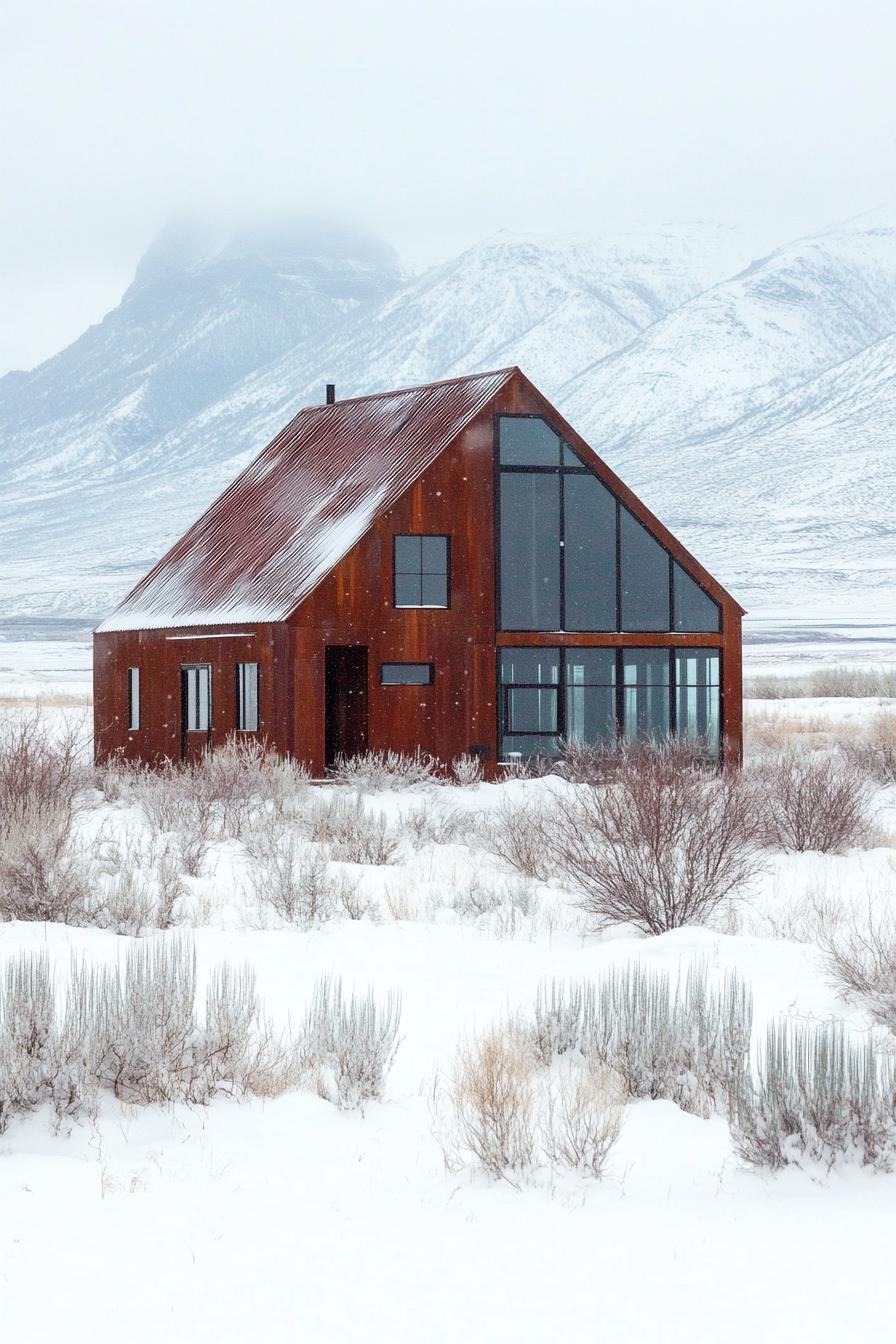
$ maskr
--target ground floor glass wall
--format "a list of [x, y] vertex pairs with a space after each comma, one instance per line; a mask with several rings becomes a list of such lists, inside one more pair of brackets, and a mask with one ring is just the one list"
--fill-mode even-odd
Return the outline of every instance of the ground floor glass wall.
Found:
[[709, 752], [718, 753], [720, 741], [720, 653], [718, 649], [646, 648], [502, 648], [499, 663], [499, 708], [502, 758], [557, 754], [564, 739], [586, 742], [664, 740], [674, 735], [704, 746]]

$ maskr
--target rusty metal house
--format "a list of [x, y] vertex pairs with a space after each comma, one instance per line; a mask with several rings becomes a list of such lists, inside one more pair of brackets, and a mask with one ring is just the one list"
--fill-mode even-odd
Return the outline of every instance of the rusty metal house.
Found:
[[616, 476], [516, 367], [397, 391], [326, 403], [301, 410], [142, 580], [95, 633], [95, 741], [99, 759], [116, 752], [145, 762], [192, 758], [236, 735], [254, 735], [320, 773], [339, 756], [380, 749], [429, 752], [446, 762], [465, 753], [478, 754], [489, 777], [502, 761], [555, 753], [563, 740], [691, 738], [732, 763], [741, 758], [741, 607]]

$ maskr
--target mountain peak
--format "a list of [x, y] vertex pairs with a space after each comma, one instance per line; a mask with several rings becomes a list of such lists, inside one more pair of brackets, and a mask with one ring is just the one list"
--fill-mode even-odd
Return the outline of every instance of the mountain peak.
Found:
[[397, 254], [387, 242], [363, 228], [312, 216], [290, 216], [258, 220], [228, 228], [210, 221], [188, 217], [178, 217], [169, 221], [151, 244], [138, 263], [132, 288], [141, 289], [156, 282], [203, 270], [223, 262], [250, 261], [272, 268], [283, 266], [286, 270], [308, 262], [345, 263], [399, 277], [400, 269]]

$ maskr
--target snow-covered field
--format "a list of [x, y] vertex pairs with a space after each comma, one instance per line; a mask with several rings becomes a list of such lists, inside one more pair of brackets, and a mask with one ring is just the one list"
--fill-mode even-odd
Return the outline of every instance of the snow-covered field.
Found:
[[[739, 903], [711, 923], [648, 938], [625, 930], [596, 934], [570, 894], [556, 886], [532, 886], [528, 913], [478, 916], [451, 907], [472, 882], [501, 890], [519, 879], [479, 846], [403, 842], [394, 862], [376, 867], [341, 865], [371, 898], [377, 918], [337, 918], [308, 931], [261, 917], [246, 893], [251, 860], [234, 840], [211, 846], [198, 877], [186, 879], [201, 979], [220, 961], [254, 966], [260, 995], [279, 1024], [300, 1021], [318, 975], [336, 972], [349, 987], [402, 992], [401, 1040], [383, 1101], [347, 1112], [304, 1090], [272, 1100], [214, 1100], [208, 1107], [136, 1108], [104, 1100], [97, 1117], [54, 1135], [44, 1114], [15, 1120], [0, 1138], [0, 1316], [5, 1338], [221, 1341], [545, 1341], [566, 1337], [615, 1342], [884, 1340], [892, 1331], [891, 1246], [896, 1177], [855, 1168], [757, 1173], [738, 1160], [723, 1118], [701, 1119], [664, 1100], [629, 1103], [603, 1179], [543, 1169], [512, 1185], [469, 1169], [447, 1171], [434, 1129], [432, 1098], [435, 1075], [450, 1070], [458, 1043], [511, 1012], [531, 1013], [538, 984], [546, 979], [599, 981], [608, 968], [637, 959], [674, 975], [703, 958], [715, 979], [733, 967], [753, 986], [756, 1033], [775, 1015], [816, 1022], [842, 1018], [859, 1034], [872, 1025], [861, 1007], [838, 998], [806, 921], [806, 904], [821, 897], [858, 909], [869, 900], [896, 906], [896, 786], [873, 798], [878, 831], [873, 846], [839, 855], [769, 853], [766, 870]], [[47, 694], [87, 695], [85, 649], [59, 644], [51, 650], [0, 644], [0, 695], [43, 699], [54, 723], [80, 710]], [[0, 965], [24, 949], [44, 949], [63, 978], [74, 953], [103, 963], [122, 957], [133, 940], [104, 930], [53, 924], [0, 923]], [[535, 780], [368, 795], [364, 804], [395, 821], [428, 799], [437, 810], [492, 811], [503, 799], [533, 797], [559, 785]], [[817, 733], [819, 720], [860, 725], [880, 704], [832, 700], [751, 703], [748, 718], [785, 717]], [[77, 821], [83, 838], [147, 835], [139, 808], [96, 795]]]

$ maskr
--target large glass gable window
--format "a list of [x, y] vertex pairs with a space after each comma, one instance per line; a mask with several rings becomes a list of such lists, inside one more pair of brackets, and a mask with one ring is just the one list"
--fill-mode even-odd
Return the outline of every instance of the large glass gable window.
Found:
[[719, 605], [686, 573], [665, 548], [540, 416], [499, 416], [497, 426], [499, 482], [498, 501], [499, 628], [509, 631], [658, 632], [669, 630], [719, 632]]
[[563, 740], [591, 743], [603, 741], [664, 741], [677, 735], [714, 757], [720, 744], [720, 651], [716, 649], [628, 648], [553, 648], [502, 648], [499, 669], [499, 708], [502, 758], [557, 755]]

